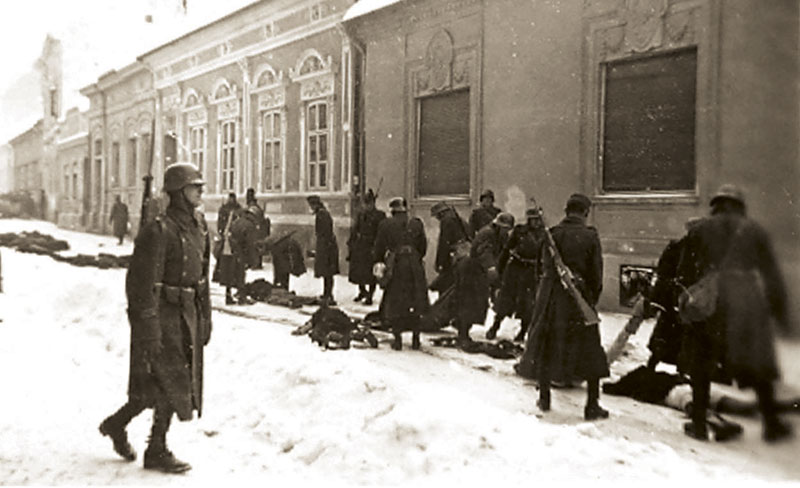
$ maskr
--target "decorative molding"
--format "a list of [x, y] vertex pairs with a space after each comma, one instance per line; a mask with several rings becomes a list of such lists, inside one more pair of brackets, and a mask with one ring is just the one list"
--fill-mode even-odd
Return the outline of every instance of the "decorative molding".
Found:
[[283, 82], [283, 71], [276, 72], [272, 66], [266, 63], [263, 63], [257, 68], [252, 79], [253, 81], [253, 86], [251, 89], [251, 93], [264, 89], [271, 88]]
[[331, 73], [324, 73], [311, 78], [306, 78], [301, 83], [300, 95], [302, 101], [306, 101], [329, 96], [333, 96], [335, 84], [334, 75]]
[[320, 74], [333, 71], [333, 60], [331, 56], [325, 58], [315, 49], [311, 48], [304, 51], [298, 60], [294, 68], [289, 68], [289, 75], [292, 81], [298, 82], [308, 78], [314, 77]]
[[661, 47], [663, 43], [664, 31], [664, 20], [669, 4], [669, 0], [626, 0], [622, 16], [625, 20], [625, 41], [626, 49], [632, 52], [642, 52]]
[[186, 112], [186, 118], [188, 126], [194, 126], [203, 125], [207, 124], [208, 118], [208, 110], [203, 106], [199, 106], [187, 111]]
[[285, 92], [285, 86], [277, 86], [272, 88], [268, 88], [258, 93], [257, 104], [259, 111], [263, 111], [270, 110], [284, 106], [286, 97]]
[[231, 98], [217, 103], [217, 119], [221, 120], [239, 117], [241, 113], [241, 107], [238, 98]]
[[418, 97], [469, 87], [476, 63], [474, 49], [470, 48], [456, 52], [450, 35], [446, 30], [442, 29], [433, 35], [427, 47], [424, 61], [421, 67], [413, 73], [413, 96]]

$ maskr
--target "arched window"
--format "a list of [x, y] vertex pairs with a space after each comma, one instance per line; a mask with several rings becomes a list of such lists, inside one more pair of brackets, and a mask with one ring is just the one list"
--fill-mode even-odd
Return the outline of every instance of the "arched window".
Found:
[[221, 84], [217, 89], [214, 96], [216, 101], [230, 96], [230, 88], [226, 85], [228, 84]]
[[322, 59], [315, 55], [310, 55], [305, 59], [301, 65], [299, 72], [300, 76], [324, 70], [324, 65]]

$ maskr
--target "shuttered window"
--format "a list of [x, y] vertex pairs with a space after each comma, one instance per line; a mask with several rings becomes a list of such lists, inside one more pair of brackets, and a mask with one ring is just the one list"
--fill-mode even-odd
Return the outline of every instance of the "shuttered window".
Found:
[[470, 144], [469, 137], [470, 109], [469, 90], [462, 90], [419, 99], [418, 168], [418, 178], [417, 187], [419, 196], [438, 195], [469, 195], [470, 175], [469, 169], [470, 161]]
[[640, 192], [659, 191], [689, 191], [694, 189], [696, 180], [695, 151], [695, 126], [697, 55], [696, 48], [639, 59], [613, 62], [604, 65], [605, 80], [602, 149], [602, 185], [605, 192], [626, 191]]

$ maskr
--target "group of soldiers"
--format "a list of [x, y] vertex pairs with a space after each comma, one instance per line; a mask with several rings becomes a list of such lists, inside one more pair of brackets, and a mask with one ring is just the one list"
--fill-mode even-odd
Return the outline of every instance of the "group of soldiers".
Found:
[[[524, 353], [516, 369], [520, 374], [536, 378], [539, 386], [538, 406], [543, 412], [551, 409], [551, 383], [587, 382], [586, 421], [607, 418], [610, 413], [599, 405], [599, 381], [610, 374], [597, 323], [586, 321], [557, 264], [567, 265], [581, 300], [595, 307], [602, 291], [602, 255], [598, 231], [586, 223], [593, 203], [586, 195], [574, 194], [566, 201], [565, 218], [546, 232], [540, 207], [527, 209], [524, 223], [514, 225], [514, 218], [493, 206], [494, 194], [485, 191], [467, 226], [452, 206], [442, 201], [430, 209], [440, 226], [435, 278], [430, 286], [451, 294], [450, 311], [462, 344], [470, 342], [470, 325], [484, 322], [490, 301], [498, 316], [486, 336], [495, 336], [503, 318], [515, 314], [523, 321]], [[200, 172], [191, 163], [175, 163], [166, 169], [163, 186], [170, 199], [165, 212], [143, 226], [137, 237], [126, 280], [131, 339], [128, 402], [101, 423], [99, 431], [112, 439], [115, 452], [129, 461], [137, 457], [127, 438], [126, 425], [146, 408], [154, 408], [152, 432], [144, 456], [144, 468], [170, 473], [184, 473], [191, 465], [175, 457], [166, 447], [166, 434], [174, 413], [183, 422], [202, 412], [203, 349], [212, 335], [208, 280], [212, 241], [199, 207], [204, 183]], [[680, 346], [692, 382], [693, 398], [692, 421], [685, 425], [687, 436], [706, 439], [705, 420], [710, 379], [720, 364], [742, 386], [755, 387], [764, 423], [764, 439], [775, 442], [791, 435], [791, 428], [778, 418], [772, 385], [778, 374], [769, 319], [788, 329], [785, 290], [765, 231], [746, 216], [744, 198], [738, 188], [723, 186], [711, 201], [711, 216], [695, 223], [680, 244], [677, 261], [671, 275], [666, 262], [659, 264], [660, 280], [669, 285], [689, 286], [714, 269], [720, 273], [719, 307], [707, 321], [683, 325]], [[422, 220], [409, 214], [406, 200], [399, 196], [389, 201], [390, 217], [379, 216], [374, 207], [374, 195], [367, 194], [365, 211], [357, 217], [350, 241], [351, 278], [359, 284], [358, 300], [372, 301], [376, 280], [384, 290], [379, 312], [394, 334], [392, 349], [402, 350], [402, 332], [412, 331], [411, 349], [420, 349], [420, 320], [430, 310], [423, 259], [428, 245]], [[331, 218], [318, 196], [309, 196], [308, 203], [315, 216], [316, 254], [315, 274], [323, 279], [323, 296], [332, 303], [334, 274], [338, 273], [338, 251]], [[244, 234], [258, 232], [258, 215], [252, 201], [236, 220], [230, 211], [223, 227], [234, 236], [237, 222], [249, 228]], [[675, 339], [675, 324], [661, 326], [664, 337], [652, 339], [653, 362], [669, 361], [669, 353], [654, 344]], [[369, 255], [367, 265], [354, 257]], [[658, 322], [671, 320], [665, 312]], [[234, 209], [235, 194], [228, 203]]]

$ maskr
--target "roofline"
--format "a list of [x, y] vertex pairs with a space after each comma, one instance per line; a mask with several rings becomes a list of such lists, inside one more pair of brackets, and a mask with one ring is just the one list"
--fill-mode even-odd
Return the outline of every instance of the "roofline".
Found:
[[256, 0], [226, 15], [201, 26], [194, 29], [184, 34], [154, 48], [136, 57], [138, 62], [144, 62], [144, 58], [149, 56], [161, 50], [171, 46], [212, 26], [216, 25], [255, 7], [268, 0]]
[[29, 133], [33, 131], [37, 130], [41, 132], [42, 130], [43, 119], [39, 119], [35, 124], [24, 131], [20, 133], [8, 141], [8, 145], [13, 145], [14, 141], [16, 141], [24, 137]]

